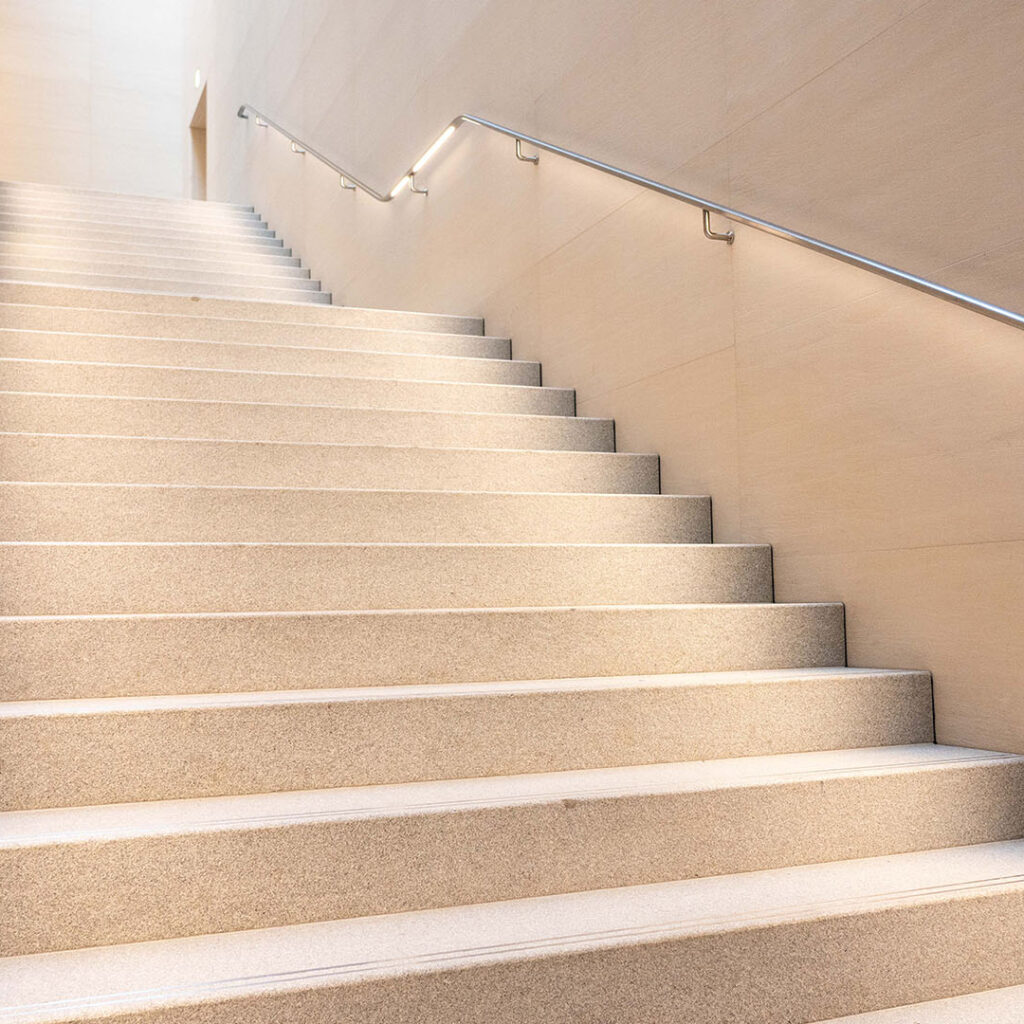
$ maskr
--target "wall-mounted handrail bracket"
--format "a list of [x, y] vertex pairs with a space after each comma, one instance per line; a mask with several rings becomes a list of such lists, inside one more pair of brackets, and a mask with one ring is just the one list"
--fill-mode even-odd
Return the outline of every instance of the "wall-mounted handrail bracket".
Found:
[[515, 153], [518, 160], [525, 162], [529, 162], [535, 165], [539, 164], [539, 154], [535, 155], [524, 155], [522, 148], [522, 139], [516, 137], [515, 144]]
[[340, 175], [340, 187], [344, 190], [348, 190], [355, 191], [358, 187], [354, 184], [348, 183], [346, 178], [344, 175]]
[[707, 208], [703, 208], [702, 212], [703, 218], [703, 232], [705, 237], [711, 240], [725, 241], [729, 245], [733, 244], [735, 237], [734, 232], [730, 230], [726, 232], [717, 232], [712, 229], [711, 224], [711, 211]]
[[299, 155], [303, 155], [306, 153], [306, 149], [301, 146], [294, 141], [291, 141], [290, 146], [291, 152]]
[[415, 187], [414, 176], [461, 125], [473, 125], [515, 140], [517, 158], [535, 164], [540, 157], [523, 155], [522, 143], [538, 151], [546, 152], [702, 210], [705, 237], [733, 243], [734, 232], [716, 232], [711, 229], [710, 217], [712, 213], [907, 286], [1016, 327], [1024, 329], [1024, 315], [993, 304], [816, 238], [582, 154], [472, 114], [460, 114], [453, 119], [430, 147], [411, 167], [390, 191], [379, 191], [308, 144], [298, 143], [293, 135], [266, 115], [244, 103], [236, 114], [241, 118], [254, 117], [258, 125], [270, 127], [341, 177], [344, 189], [353, 186], [379, 202], [385, 203], [396, 199], [408, 186], [411, 191], [425, 196], [428, 190]]

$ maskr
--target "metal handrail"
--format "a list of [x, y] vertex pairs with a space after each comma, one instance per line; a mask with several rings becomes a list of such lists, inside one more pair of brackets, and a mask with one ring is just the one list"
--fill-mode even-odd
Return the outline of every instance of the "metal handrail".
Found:
[[471, 114], [462, 114], [453, 119], [423, 155], [413, 163], [390, 191], [380, 192], [303, 141], [266, 115], [244, 103], [237, 112], [239, 118], [248, 118], [251, 113], [259, 125], [272, 128], [290, 141], [294, 152], [302, 152], [314, 157], [339, 175], [343, 189], [361, 190], [379, 202], [391, 202], [405, 189], [425, 195], [427, 190], [416, 186], [415, 175], [459, 126], [466, 124], [475, 125], [516, 140], [516, 158], [536, 164], [539, 158], [523, 155], [522, 144], [583, 165], [702, 210], [704, 235], [709, 238], [733, 243], [733, 232], [716, 232], [711, 229], [710, 216], [713, 212], [733, 222], [751, 227], [921, 291], [941, 298], [973, 311], [1019, 328], [1024, 328], [1024, 315], [1009, 310], [867, 257], [721, 204], [706, 199]]

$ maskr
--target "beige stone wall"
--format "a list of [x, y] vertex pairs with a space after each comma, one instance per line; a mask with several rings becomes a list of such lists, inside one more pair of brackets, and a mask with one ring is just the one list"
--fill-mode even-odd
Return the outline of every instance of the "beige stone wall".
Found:
[[0, 178], [98, 189], [176, 196], [187, 194], [188, 117], [182, 117], [185, 0], [5, 0], [0, 5], [0, 129], [4, 141], [0, 149]]
[[516, 355], [543, 359], [546, 383], [577, 386], [581, 412], [616, 416], [621, 446], [662, 452], [665, 489], [713, 494], [717, 539], [773, 542], [778, 597], [847, 601], [850, 663], [924, 667], [935, 672], [940, 739], [1024, 751], [1024, 469], [1024, 336], [1016, 331], [742, 228], [732, 249], [700, 238], [699, 213], [549, 157], [536, 168], [513, 160], [511, 143], [465, 128], [424, 176], [430, 198], [406, 195], [387, 207], [340, 190], [334, 177], [271, 134], [233, 117], [239, 102], [253, 102], [380, 187], [387, 186], [456, 111], [471, 110], [1024, 310], [1023, 89], [1024, 7], [1015, 0], [865, 0], [808, 4], [755, 0], [727, 3], [483, 0], [338, 5], [325, 1], [224, 3], [196, 0], [186, 61], [210, 70], [210, 197], [254, 201], [345, 303], [484, 313], [491, 331], [512, 332]]

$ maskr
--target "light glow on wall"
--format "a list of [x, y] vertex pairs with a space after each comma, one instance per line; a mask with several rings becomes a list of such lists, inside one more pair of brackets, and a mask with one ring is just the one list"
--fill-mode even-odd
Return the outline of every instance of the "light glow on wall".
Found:
[[420, 171], [451, 136], [455, 130], [455, 125], [450, 125], [432, 145], [428, 149], [412, 167], [412, 173], [414, 174]]
[[396, 197], [402, 190], [408, 186], [411, 180], [411, 175], [405, 175], [391, 191], [390, 196], [392, 198]]
[[201, 72], [199, 68], [197, 68], [194, 73], [194, 85], [196, 89], [200, 88], [202, 79], [201, 76]]

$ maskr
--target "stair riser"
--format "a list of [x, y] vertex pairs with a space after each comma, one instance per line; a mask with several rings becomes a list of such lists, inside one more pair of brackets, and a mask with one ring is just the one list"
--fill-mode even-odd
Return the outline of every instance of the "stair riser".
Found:
[[240, 275], [201, 274], [184, 272], [139, 273], [134, 276], [110, 275], [97, 272], [72, 272], [0, 267], [0, 279], [12, 281], [42, 281], [86, 287], [112, 287], [138, 290], [163, 291], [188, 294], [196, 291], [227, 295], [232, 294], [299, 302], [308, 301], [307, 295], [289, 293], [301, 293], [320, 290], [320, 281], [301, 278], [280, 279]]
[[485, 385], [335, 377], [264, 375], [256, 373], [198, 369], [179, 369], [181, 363], [162, 367], [12, 360], [0, 362], [0, 386], [12, 391], [121, 396], [194, 400], [336, 406], [353, 408], [511, 414], [571, 417], [575, 415], [575, 395], [571, 390]]
[[[145, 261], [190, 262], [196, 255], [195, 247], [171, 245], [149, 244], [143, 239], [128, 241], [79, 240], [62, 238], [41, 238], [0, 233], [0, 253], [4, 254], [82, 259], [117, 259], [125, 255]], [[216, 246], [203, 246], [200, 261], [235, 262], [250, 266], [280, 265], [297, 266], [300, 262], [289, 247], [285, 247], [256, 251], [246, 247]], [[36, 289], [47, 286], [35, 284]]]
[[[378, 1019], [400, 1024], [565, 1024], [567, 1006], [574, 1021], [699, 1021], [703, 1024], [730, 1024], [741, 1019], [780, 1022], [819, 1019], [873, 1006], [889, 1006], [1024, 982], [1024, 963], [1019, 954], [1019, 937], [1024, 927], [1024, 885], [956, 900], [924, 899], [912, 904], [791, 923], [756, 925], [723, 934], [654, 938], [603, 947], [598, 937], [582, 948], [493, 952], [472, 962], [413, 964], [400, 975], [394, 967], [346, 986], [343, 974], [293, 982], [277, 993], [247, 996], [228, 991], [208, 995], [200, 1016], [195, 1005], [163, 1006], [145, 1015], [146, 1024], [225, 1024], [243, 1019], [249, 1024], [305, 1024], [313, 1019], [352, 1024]], [[76, 1021], [101, 1022], [86, 1009]], [[821, 963], [828, 964], [827, 980], [823, 982]]]
[[209, 438], [235, 440], [427, 446], [457, 448], [599, 451], [610, 452], [614, 447], [612, 421], [554, 417], [442, 412], [418, 412], [291, 405], [277, 405], [17, 393], [7, 391], [0, 398], [0, 425], [4, 431], [48, 433], [101, 434], [153, 437]]
[[84, 247], [39, 245], [0, 242], [0, 259], [13, 265], [26, 266], [46, 265], [58, 269], [76, 269], [77, 265], [97, 263], [131, 266], [149, 269], [163, 269], [175, 267], [190, 267], [200, 270], [264, 273], [286, 271], [304, 276], [310, 272], [302, 268], [298, 256], [287, 256], [276, 254], [215, 258], [202, 255], [163, 256], [143, 251], [139, 252], [106, 248], [93, 249]]
[[100, 231], [58, 232], [54, 230], [30, 230], [0, 222], [0, 243], [25, 244], [73, 249], [85, 248], [89, 249], [106, 248], [113, 250], [135, 252], [143, 251], [165, 256], [187, 256], [199, 253], [206, 259], [216, 259], [233, 255], [245, 258], [261, 256], [292, 256], [292, 249], [284, 247], [280, 239], [261, 236], [248, 241], [221, 237], [214, 234], [199, 238], [183, 234], [170, 235], [166, 234]]
[[659, 468], [657, 456], [610, 453], [465, 450], [436, 448], [309, 445], [131, 438], [24, 435], [0, 435], [0, 462], [8, 479], [30, 481], [317, 487], [417, 490], [657, 494], [659, 488]]
[[[225, 318], [242, 318], [265, 321], [370, 328], [383, 330], [433, 332], [477, 336], [483, 334], [483, 322], [480, 318], [348, 307], [331, 307], [323, 309], [311, 309], [307, 307], [271, 306], [239, 300], [200, 299], [81, 289], [41, 284], [6, 284], [0, 281], [0, 302], [75, 308], [131, 311]], [[508, 343], [506, 339], [503, 357], [508, 357]], [[194, 251], [187, 251], [185, 255], [194, 255]]]
[[246, 691], [532, 679], [770, 668], [820, 667], [845, 664], [844, 614], [840, 605], [734, 605], [670, 608], [586, 608], [263, 615], [78, 618], [0, 620], [0, 637], [9, 668], [0, 696], [10, 701], [70, 697]]
[[3, 875], [10, 882], [0, 900], [0, 948], [10, 955], [348, 918], [649, 883], [1017, 838], [1024, 832], [1024, 766], [1019, 764], [806, 780], [701, 791], [563, 799], [559, 795], [499, 806], [452, 807], [398, 814], [386, 811], [333, 821], [257, 823], [181, 834], [35, 846], [0, 852]]
[[0, 737], [6, 754], [0, 801], [4, 810], [190, 798], [507, 775], [819, 750], [933, 742], [931, 684], [927, 674], [810, 679], [721, 685], [676, 685], [536, 691], [523, 688], [429, 697], [394, 695], [316, 702], [275, 694], [268, 701], [232, 706], [51, 715], [31, 714], [0, 719]]
[[323, 349], [222, 342], [210, 342], [0, 329], [0, 357], [192, 367], [425, 381], [429, 380], [536, 387], [541, 383], [540, 365], [534, 362], [481, 358], [379, 353], [340, 349]]
[[[190, 316], [22, 305], [5, 307], [2, 312], [5, 327], [15, 329], [110, 334], [171, 339], [218, 341], [381, 352], [502, 359], [507, 360], [511, 352], [508, 339], [424, 333], [410, 331], [250, 320], [231, 320], [198, 315]], [[290, 312], [300, 307], [288, 306]]]
[[71, 236], [92, 235], [99, 237], [132, 237], [139, 236], [166, 239], [184, 239], [201, 245], [204, 240], [249, 242], [275, 239], [275, 232], [258, 221], [251, 224], [230, 225], [181, 222], [172, 218], [162, 221], [137, 222], [129, 218], [122, 220], [103, 218], [94, 221], [84, 217], [67, 218], [59, 216], [20, 215], [11, 213], [0, 207], [0, 230], [5, 231]]
[[252, 228], [266, 228], [267, 224], [254, 212], [244, 213], [236, 211], [205, 211], [200, 208], [177, 208], [162, 210], [136, 204], [120, 203], [73, 202], [10, 196], [0, 192], [0, 219], [6, 217], [97, 222], [144, 228], [156, 226], [194, 226], [212, 230], [222, 228], [227, 231]]
[[308, 288], [317, 286], [311, 281], [310, 271], [292, 267], [281, 268], [228, 265], [198, 261], [195, 266], [184, 260], [167, 266], [136, 265], [129, 262], [111, 262], [95, 260], [50, 260], [4, 256], [0, 255], [0, 278], [7, 280], [52, 281], [56, 283], [74, 284], [74, 278], [83, 277], [133, 281], [155, 279], [256, 286]]
[[537, 606], [769, 602], [772, 596], [770, 549], [764, 547], [704, 545], [573, 546], [293, 545], [6, 545], [0, 546], [0, 615], [122, 614], [430, 608], [480, 608]]
[[68, 202], [95, 201], [117, 204], [146, 205], [152, 208], [220, 211], [250, 214], [255, 211], [251, 205], [215, 201], [196, 200], [128, 193], [112, 193], [108, 191], [32, 182], [0, 180], [0, 194], [15, 197]]
[[[96, 253], [92, 255], [79, 255], [72, 253], [57, 255], [40, 251], [24, 254], [9, 251], [0, 245], [0, 267], [25, 270], [99, 274], [134, 277], [149, 276], [176, 278], [215, 275], [230, 283], [244, 283], [255, 278], [275, 281], [311, 278], [310, 271], [297, 265], [297, 258], [291, 258], [294, 262], [276, 266], [258, 262], [232, 261], [214, 261], [200, 259], [150, 258], [129, 254]], [[1, 276], [10, 277], [5, 271]]]
[[704, 497], [505, 494], [339, 490], [335, 491], [215, 488], [0, 484], [0, 541], [158, 541], [410, 543], [710, 543], [710, 501]]

